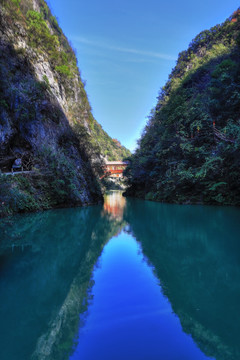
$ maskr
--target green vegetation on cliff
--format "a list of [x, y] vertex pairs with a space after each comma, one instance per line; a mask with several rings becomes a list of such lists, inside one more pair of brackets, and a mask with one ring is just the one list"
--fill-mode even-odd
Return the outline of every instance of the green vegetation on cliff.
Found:
[[[86, 204], [92, 203], [100, 200], [102, 196], [98, 179], [102, 169], [102, 160], [104, 156], [111, 160], [122, 159], [130, 154], [128, 150], [109, 137], [93, 117], [91, 109], [78, 67], [75, 53], [44, 0], [0, 0], [0, 146], [0, 216], [19, 211], [25, 211], [41, 209], [59, 205]], [[20, 175], [12, 177], [2, 174], [10, 171], [15, 160], [21, 158], [24, 170], [34, 170], [34, 174]]]
[[126, 194], [142, 197], [153, 200], [180, 203], [196, 203], [229, 204], [240, 205], [240, 122], [239, 118], [240, 100], [240, 10], [238, 10], [222, 24], [200, 33], [190, 44], [188, 49], [179, 54], [176, 66], [173, 70], [166, 85], [161, 90], [156, 107], [152, 112], [140, 140], [136, 151], [126, 172], [130, 186]]

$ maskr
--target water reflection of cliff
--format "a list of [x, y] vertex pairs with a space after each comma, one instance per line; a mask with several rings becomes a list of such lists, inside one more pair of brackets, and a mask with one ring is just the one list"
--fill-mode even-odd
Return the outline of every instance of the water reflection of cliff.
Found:
[[[34, 350], [38, 338], [48, 327], [49, 322], [53, 319], [59, 311], [73, 280], [77, 273], [79, 266], [88, 252], [89, 242], [98, 256], [100, 251], [102, 238], [98, 242], [92, 240], [94, 231], [96, 231], [96, 217], [99, 218], [101, 209], [97, 206], [83, 209], [65, 209], [23, 216], [18, 216], [1, 226], [3, 240], [0, 260], [1, 266], [0, 291], [1, 295], [0, 303], [1, 360], [21, 360], [30, 359], [31, 354]], [[10, 247], [6, 245], [9, 238]]]
[[[93, 269], [105, 245], [112, 237], [117, 235], [124, 226], [123, 217], [119, 215], [124, 213], [119, 206], [119, 211], [116, 213], [114, 207], [108, 206], [107, 212], [105, 206], [101, 210], [99, 216], [94, 216], [95, 225], [92, 229], [87, 251], [81, 261], [76, 275], [73, 280], [65, 299], [57, 315], [52, 321], [47, 331], [39, 338], [37, 346], [32, 358], [35, 360], [61, 360], [68, 359], [69, 355], [73, 348], [74, 340], [79, 331], [79, 327], [83, 326], [87, 312], [88, 306], [92, 299], [91, 288], [93, 284], [92, 277]], [[88, 222], [84, 225], [88, 227]]]
[[218, 360], [236, 360], [240, 358], [240, 345], [239, 341], [240, 325], [239, 307], [240, 301], [240, 245], [238, 239], [240, 230], [239, 219], [239, 209], [190, 206], [167, 205], [131, 199], [125, 200], [116, 193], [113, 200], [107, 196], [104, 207], [94, 206], [82, 209], [66, 209], [16, 217], [11, 220], [4, 220], [0, 228], [1, 233], [0, 256], [1, 273], [0, 282], [0, 304], [1, 360], [22, 360], [29, 359], [32, 353], [35, 360], [67, 360], [80, 325], [79, 314], [87, 310], [88, 304], [91, 299], [92, 271], [105, 245], [110, 238], [117, 235], [126, 224], [141, 245], [146, 258], [154, 266], [156, 275], [160, 280], [164, 294], [168, 297], [174, 311], [180, 319], [184, 331], [190, 334], [204, 353]]
[[211, 356], [218, 360], [235, 360], [240, 359], [240, 345], [239, 341], [240, 325], [240, 245], [239, 241], [240, 225], [239, 220], [240, 210], [235, 208], [219, 208], [203, 206], [182, 206], [162, 204], [129, 199], [125, 213], [125, 218], [130, 224], [133, 235], [140, 241], [145, 255], [154, 266], [156, 275], [160, 279], [164, 294], [168, 297], [174, 311], [180, 319], [184, 331], [190, 334], [201, 349], [207, 356]]
[[32, 353], [34, 359], [67, 359], [72, 348], [75, 335], [78, 331], [79, 325], [79, 313], [86, 311], [90, 297], [91, 279], [93, 268], [99, 257], [106, 242], [117, 233], [122, 225], [122, 220], [114, 220], [100, 205], [86, 208], [54, 210], [36, 214], [18, 216], [0, 223], [1, 240], [0, 249], [0, 270], [1, 274], [0, 283], [0, 306], [1, 360], [21, 360], [30, 359]]

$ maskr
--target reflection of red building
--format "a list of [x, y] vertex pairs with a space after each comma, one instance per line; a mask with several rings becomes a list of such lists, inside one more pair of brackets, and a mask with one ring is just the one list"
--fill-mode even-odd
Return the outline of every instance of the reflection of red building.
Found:
[[118, 178], [123, 176], [123, 172], [125, 168], [126, 168], [128, 164], [127, 162], [117, 161], [106, 161], [105, 164], [105, 168], [104, 170], [105, 176], [113, 177], [114, 178]]
[[124, 208], [126, 204], [126, 199], [118, 192], [113, 192], [109, 195], [107, 195], [105, 196], [104, 207], [104, 211], [109, 214], [113, 216], [115, 218], [119, 220], [122, 220], [123, 216]]

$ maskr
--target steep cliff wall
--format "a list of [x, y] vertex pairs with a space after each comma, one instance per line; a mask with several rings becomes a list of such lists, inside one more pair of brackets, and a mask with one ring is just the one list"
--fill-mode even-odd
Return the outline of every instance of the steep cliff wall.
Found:
[[10, 170], [15, 159], [21, 158], [24, 170], [35, 170], [34, 175], [0, 176], [0, 192], [1, 208], [0, 213], [51, 207], [60, 204], [84, 204], [98, 201], [101, 197], [101, 191], [97, 180], [101, 165], [101, 160], [106, 153], [106, 148], [111, 157], [122, 158], [127, 150], [117, 145], [102, 129], [91, 114], [91, 109], [77, 65], [76, 55], [44, 0], [0, 0], [0, 169], [3, 173]]
[[240, 60], [239, 55], [240, 33], [240, 11], [238, 10], [222, 24], [202, 32], [192, 41], [187, 50], [180, 53], [176, 66], [173, 70], [166, 85], [161, 90], [156, 108], [152, 112], [148, 123], [139, 142], [139, 147], [136, 152], [127, 171], [130, 187], [127, 194], [154, 200], [181, 203], [195, 203], [228, 204], [240, 205], [239, 179], [240, 159]]

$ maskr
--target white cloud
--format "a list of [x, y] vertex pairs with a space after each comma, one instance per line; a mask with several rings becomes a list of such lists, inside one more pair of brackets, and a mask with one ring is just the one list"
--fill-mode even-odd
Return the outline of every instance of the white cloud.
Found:
[[71, 38], [73, 39], [73, 40], [79, 43], [85, 44], [96, 47], [113, 51], [144, 56], [166, 60], [176, 60], [176, 57], [166, 54], [155, 52], [143, 50], [141, 50], [133, 48], [127, 48], [119, 46], [111, 45], [102, 41], [94, 41], [87, 39], [83, 37], [76, 36]]

